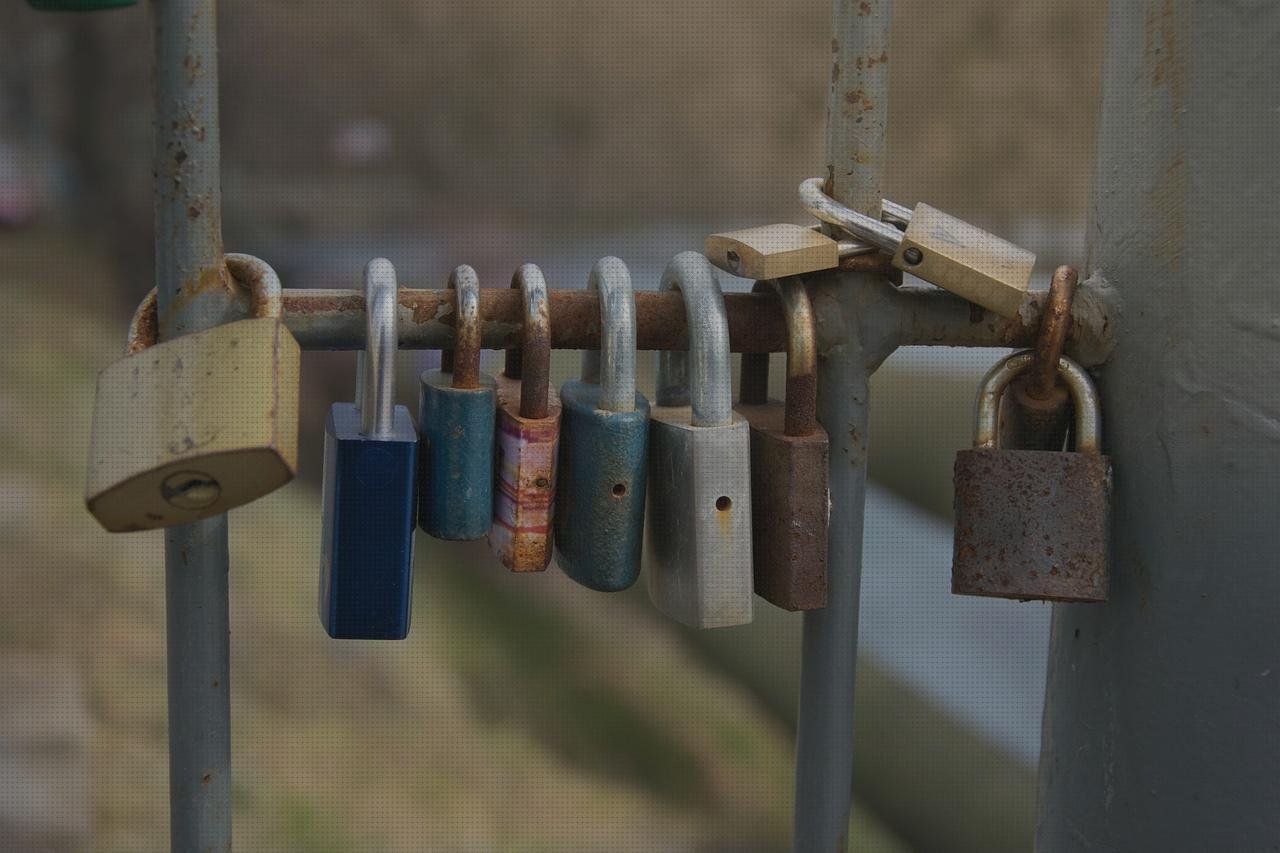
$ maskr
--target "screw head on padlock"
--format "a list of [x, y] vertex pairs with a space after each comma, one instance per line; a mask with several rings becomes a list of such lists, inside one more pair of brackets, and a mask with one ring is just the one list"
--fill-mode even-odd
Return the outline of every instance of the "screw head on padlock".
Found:
[[91, 434], [85, 498], [88, 510], [108, 532], [126, 532], [168, 527], [217, 515], [261, 497], [290, 481], [296, 473], [300, 347], [281, 321], [281, 285], [275, 273], [266, 263], [246, 255], [228, 254], [225, 262], [233, 277], [248, 285], [256, 318], [233, 322], [159, 343], [155, 290], [144, 299], [131, 324], [127, 356], [99, 374]]
[[1059, 373], [1071, 391], [1076, 413], [1075, 452], [1006, 449], [997, 445], [997, 417], [1001, 396], [1011, 381], [1034, 362], [1034, 353], [1025, 350], [1002, 359], [984, 378], [978, 401], [975, 446], [957, 454], [955, 465], [955, 532], [952, 583], [953, 593], [1027, 600], [1098, 602], [1107, 600], [1108, 579], [1111, 465], [1109, 458], [1099, 453], [1100, 418], [1096, 390], [1084, 369], [1065, 356], [1058, 359]]
[[485, 539], [491, 526], [493, 510], [493, 468], [496, 398], [494, 378], [480, 372], [482, 329], [480, 311], [480, 284], [473, 268], [463, 265], [455, 269], [449, 280], [449, 288], [455, 291], [455, 349], [441, 353], [441, 368], [422, 373], [419, 418], [421, 449], [419, 526], [435, 538], [459, 541]]
[[398, 294], [394, 267], [382, 257], [371, 261], [365, 271], [367, 346], [358, 362], [356, 402], [333, 404], [326, 425], [323, 482], [323, 539], [321, 563], [320, 616], [327, 633], [335, 639], [404, 639], [408, 634], [411, 613], [412, 551], [415, 516], [418, 434], [406, 407], [394, 405], [394, 372], [398, 330], [397, 317]]
[[676, 290], [683, 294], [690, 340], [688, 352], [661, 352], [658, 361], [658, 399], [651, 409], [645, 549], [649, 595], [656, 607], [678, 621], [694, 627], [709, 628], [750, 623], [752, 616], [751, 488], [749, 466], [749, 430], [746, 420], [732, 410], [732, 383], [728, 326], [719, 282], [714, 267], [700, 254], [687, 252], [677, 256], [663, 273], [662, 288]]
[[601, 344], [599, 352], [587, 351], [583, 357], [582, 379], [565, 382], [560, 391], [562, 414], [554, 532], [556, 561], [569, 577], [591, 589], [610, 592], [626, 589], [634, 583], [640, 572], [646, 486], [649, 403], [635, 388], [636, 323], [630, 273], [620, 259], [606, 256], [593, 267], [587, 287], [599, 291], [601, 308]]
[[551, 340], [549, 299], [545, 279], [537, 266], [524, 263], [513, 276], [512, 287], [520, 290], [524, 313], [518, 356], [509, 351], [505, 384], [499, 379], [495, 461], [496, 488], [494, 493], [493, 522], [489, 534], [489, 545], [507, 568], [517, 572], [545, 570], [552, 556], [553, 537], [552, 520], [554, 510], [561, 411], [560, 402], [549, 386]]
[[828, 467], [829, 438], [816, 419], [817, 355], [811, 304], [802, 279], [790, 278], [775, 282], [757, 282], [756, 291], [778, 289], [788, 329], [787, 384], [785, 403], [768, 400], [768, 353], [754, 353], [743, 355], [740, 404], [736, 408], [750, 424], [752, 522], [755, 594], [786, 610], [808, 610], [826, 607], [828, 584], [827, 561], [827, 534], [829, 514]]

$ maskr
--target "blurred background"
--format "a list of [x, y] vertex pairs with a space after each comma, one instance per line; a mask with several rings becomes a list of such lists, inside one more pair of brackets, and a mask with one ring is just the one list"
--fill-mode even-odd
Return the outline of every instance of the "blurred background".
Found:
[[[366, 261], [389, 256], [407, 287], [441, 287], [455, 264], [471, 263], [488, 286], [504, 287], [518, 262], [538, 262], [554, 287], [581, 288], [596, 257], [613, 253], [629, 263], [637, 287], [654, 289], [666, 260], [718, 229], [806, 218], [795, 200], [799, 180], [821, 173], [830, 32], [827, 2], [572, 0], [488, 3], [222, 0], [220, 11], [225, 245], [272, 262], [288, 287], [357, 287]], [[353, 393], [351, 353], [306, 353], [301, 474], [295, 483], [232, 515], [232, 618], [235, 835], [243, 851], [777, 851], [788, 847], [800, 620], [757, 599], [754, 625], [701, 633], [681, 629], [652, 610], [642, 588], [610, 597], [573, 586], [555, 569], [534, 577], [507, 576], [481, 545], [450, 545], [419, 536], [413, 634], [402, 644], [333, 643], [317, 621], [320, 448], [327, 405]], [[83, 478], [95, 373], [121, 355], [126, 318], [152, 283], [150, 31], [146, 4], [104, 15], [41, 14], [8, 0], [0, 13], [0, 315], [0, 741], [0, 849], [18, 851], [147, 851], [168, 849], [163, 549], [160, 534], [106, 535], [83, 509]], [[951, 457], [968, 442], [973, 391], [996, 351], [901, 350], [876, 375], [860, 652], [853, 850], [1030, 850], [1049, 608], [1042, 605], [956, 598], [949, 595]], [[900, 203], [927, 201], [1038, 251], [1043, 278], [1057, 263], [1082, 264], [1106, 2], [1037, 0], [897, 0], [894, 13], [887, 191]], [[439, 354], [401, 353], [401, 401], [412, 404], [416, 374]], [[574, 375], [577, 354], [556, 353], [555, 382]], [[652, 390], [652, 356], [640, 357], [642, 387]]]

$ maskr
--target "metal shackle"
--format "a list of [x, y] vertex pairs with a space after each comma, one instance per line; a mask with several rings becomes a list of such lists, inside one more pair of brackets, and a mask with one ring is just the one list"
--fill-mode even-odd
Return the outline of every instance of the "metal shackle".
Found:
[[[281, 318], [283, 313], [282, 286], [279, 277], [270, 265], [258, 258], [247, 254], [231, 253], [224, 256], [226, 266], [236, 283], [249, 291], [251, 303], [251, 317], [256, 318]], [[136, 354], [158, 342], [157, 290], [153, 287], [139, 304], [129, 324], [126, 343], [126, 355]]]
[[[753, 292], [776, 290], [782, 302], [788, 341], [784, 425], [784, 434], [788, 436], [806, 436], [816, 431], [817, 350], [811, 301], [801, 277], [792, 277], [775, 281], [757, 281]], [[769, 353], [746, 353], [742, 361], [740, 402], [747, 405], [762, 405], [768, 403]]]
[[633, 290], [629, 271], [624, 262], [616, 257], [609, 256], [597, 260], [589, 276], [588, 289], [598, 291], [600, 296], [601, 328], [600, 350], [585, 350], [582, 359], [582, 381], [600, 384], [599, 409], [618, 413], [633, 411], [635, 406], [636, 325]]
[[[823, 222], [837, 226], [856, 238], [891, 254], [895, 253], [903, 238], [903, 233], [893, 225], [858, 212], [835, 200], [825, 192], [823, 178], [811, 178], [802, 182], [799, 187], [800, 202], [812, 215]], [[903, 210], [899, 206], [894, 205], [895, 210]]]
[[732, 423], [732, 377], [728, 326], [723, 297], [715, 268], [702, 254], [690, 251], [676, 255], [662, 275], [661, 290], [677, 290], [683, 295], [689, 338], [688, 352], [659, 352], [657, 379], [659, 405], [683, 405], [686, 398], [692, 409], [691, 425], [705, 427]]
[[448, 280], [448, 288], [455, 291], [454, 319], [455, 339], [454, 349], [441, 352], [441, 371], [452, 375], [451, 387], [466, 390], [479, 388], [482, 329], [480, 313], [480, 285], [476, 271], [471, 266], [463, 264], [454, 269]]
[[356, 405], [361, 414], [361, 435], [370, 438], [386, 438], [393, 434], [395, 363], [398, 346], [398, 287], [395, 270], [390, 261], [384, 258], [374, 258], [366, 267], [364, 274], [367, 327], [366, 348], [357, 355], [357, 378]]
[[511, 287], [520, 289], [523, 312], [520, 347], [507, 350], [504, 375], [521, 380], [520, 417], [539, 420], [548, 416], [551, 340], [549, 299], [545, 279], [540, 269], [534, 263], [521, 264], [512, 277]]
[[[997, 447], [998, 417], [1001, 397], [1012, 380], [1032, 366], [1036, 356], [1033, 350], [1023, 350], [1009, 355], [992, 367], [982, 380], [977, 403], [974, 448], [993, 448]], [[1058, 358], [1058, 372], [1071, 393], [1076, 408], [1075, 452], [1096, 454], [1100, 452], [1101, 419], [1096, 389], [1086, 370], [1065, 355]]]

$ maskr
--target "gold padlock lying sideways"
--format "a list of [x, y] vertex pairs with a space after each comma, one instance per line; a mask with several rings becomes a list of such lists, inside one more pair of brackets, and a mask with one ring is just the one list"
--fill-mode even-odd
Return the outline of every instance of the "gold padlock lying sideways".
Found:
[[[1006, 317], [1016, 314], [1028, 291], [1035, 260], [1035, 254], [925, 204], [920, 204], [911, 212], [900, 206], [884, 200], [880, 220], [859, 213], [835, 201], [824, 192], [822, 178], [811, 178], [800, 184], [800, 202], [818, 219], [837, 226], [855, 237], [891, 254], [893, 266]], [[906, 223], [905, 233], [882, 219]]]
[[290, 481], [296, 473], [300, 347], [281, 321], [281, 285], [274, 271], [264, 262], [246, 255], [226, 255], [226, 264], [236, 280], [249, 282], [256, 318], [233, 322], [150, 346], [141, 341], [145, 337], [156, 338], [147, 325], [155, 320], [155, 290], [141, 304], [130, 327], [128, 355], [99, 374], [93, 419], [85, 499], [88, 510], [110, 532], [125, 532], [168, 527], [220, 514], [264, 495]]
[[731, 274], [760, 281], [780, 279], [835, 268], [843, 258], [876, 251], [874, 246], [851, 241], [838, 242], [813, 228], [787, 223], [781, 223], [709, 235], [704, 242], [704, 254], [713, 264]]

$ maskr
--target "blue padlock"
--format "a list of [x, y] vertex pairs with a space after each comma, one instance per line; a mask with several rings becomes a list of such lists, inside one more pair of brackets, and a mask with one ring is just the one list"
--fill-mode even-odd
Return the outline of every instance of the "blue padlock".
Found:
[[477, 275], [470, 266], [461, 265], [450, 276], [449, 287], [455, 290], [455, 350], [442, 352], [441, 369], [422, 373], [419, 418], [421, 448], [419, 527], [434, 537], [447, 540], [475, 540], [485, 538], [490, 529], [493, 507], [493, 453], [495, 437], [496, 389], [494, 379], [480, 372], [481, 331], [480, 287]]
[[562, 412], [557, 500], [554, 519], [556, 558], [562, 570], [575, 581], [592, 589], [609, 592], [624, 590], [634, 584], [640, 572], [646, 486], [649, 403], [635, 388], [636, 332], [634, 300], [628, 269], [620, 259], [609, 256], [596, 262], [587, 285], [601, 294], [601, 348], [583, 353], [582, 379], [569, 381], [561, 387]]
[[418, 435], [407, 407], [394, 405], [394, 365], [397, 346], [397, 287], [394, 267], [384, 258], [372, 260], [364, 271], [368, 345], [358, 362], [356, 403], [334, 403], [326, 425], [323, 483], [323, 537], [320, 615], [327, 633], [335, 639], [405, 639], [410, 625], [413, 538], [414, 534]]

